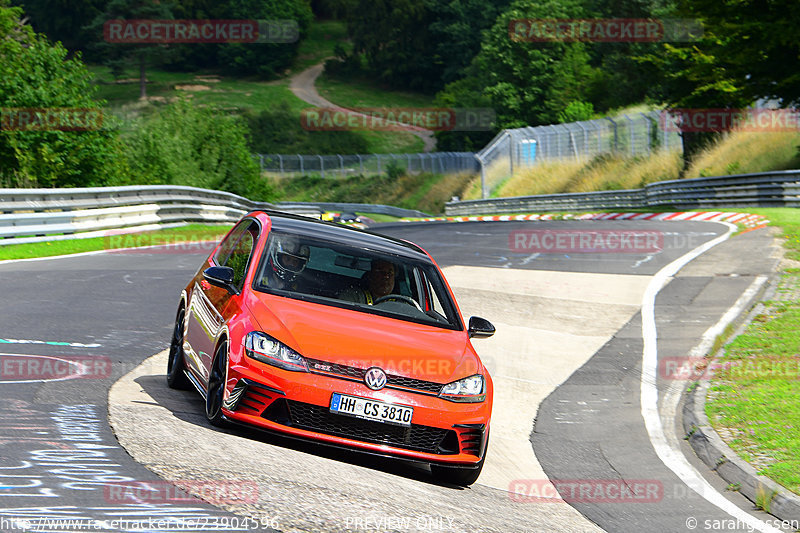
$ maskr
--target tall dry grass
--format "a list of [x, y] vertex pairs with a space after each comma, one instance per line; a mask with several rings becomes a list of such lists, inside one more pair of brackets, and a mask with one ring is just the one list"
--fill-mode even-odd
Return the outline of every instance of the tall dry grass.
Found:
[[686, 173], [685, 177], [689, 178], [760, 172], [798, 168], [800, 164], [798, 149], [800, 142], [800, 132], [753, 132], [737, 131], [726, 135], [710, 146], [696, 155]]
[[[652, 182], [678, 178], [682, 164], [680, 154], [673, 152], [659, 152], [648, 157], [634, 158], [606, 155], [596, 157], [590, 161], [565, 160], [544, 162], [533, 167], [523, 169], [501, 184], [493, 192], [493, 196], [502, 197], [575, 192], [584, 192], [638, 188]], [[480, 197], [479, 181], [468, 188], [468, 194], [474, 198]]]

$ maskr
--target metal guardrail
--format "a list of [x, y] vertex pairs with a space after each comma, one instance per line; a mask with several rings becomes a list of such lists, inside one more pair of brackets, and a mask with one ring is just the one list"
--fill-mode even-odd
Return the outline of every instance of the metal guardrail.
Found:
[[320, 209], [311, 205], [286, 206], [254, 201], [229, 193], [190, 187], [166, 186], [137, 186], [102, 188], [47, 189], [0, 189], [0, 245], [103, 236], [113, 232], [156, 229], [160, 227], [194, 222], [207, 223], [233, 223], [248, 211], [259, 208], [288, 211], [297, 214], [319, 216]]
[[800, 170], [785, 171], [666, 181], [649, 184], [642, 189], [544, 195], [450, 202], [445, 205], [446, 215], [506, 214], [513, 213], [609, 209], [644, 209], [667, 206], [684, 209], [702, 208], [772, 207], [800, 207]]
[[306, 209], [315, 207], [324, 212], [359, 213], [371, 213], [382, 214], [401, 218], [404, 217], [429, 217], [432, 215], [416, 210], [407, 209], [381, 204], [341, 203], [319, 202], [286, 202], [277, 204], [280, 210]]
[[255, 209], [268, 209], [315, 217], [325, 211], [378, 213], [400, 217], [422, 217], [430, 215], [419, 211], [378, 204], [292, 202], [276, 203], [256, 202], [231, 193], [181, 186], [158, 185], [98, 188], [48, 189], [0, 189], [0, 245], [107, 236], [114, 233], [150, 230], [193, 222], [232, 224], [248, 211]]

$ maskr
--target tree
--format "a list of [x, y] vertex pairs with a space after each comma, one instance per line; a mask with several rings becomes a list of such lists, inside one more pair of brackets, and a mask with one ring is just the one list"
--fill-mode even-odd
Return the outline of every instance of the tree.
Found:
[[260, 177], [258, 165], [247, 147], [246, 127], [240, 117], [223, 113], [213, 107], [194, 107], [188, 99], [181, 99], [163, 108], [156, 114], [138, 119], [132, 131], [125, 136], [126, 153], [131, 170], [129, 178], [119, 184], [168, 184], [185, 185], [227, 191], [256, 200], [271, 200], [274, 193], [268, 183]]
[[451, 0], [444, 2], [437, 0], [427, 0], [426, 7], [430, 10], [432, 20], [430, 28], [434, 44], [432, 57], [439, 71], [436, 89], [440, 89], [445, 85], [462, 77], [463, 73], [480, 49], [483, 32], [492, 26], [499, 15], [511, 4], [511, 0]]
[[94, 99], [95, 89], [91, 83], [92, 77], [78, 57], [67, 59], [68, 51], [60, 44], [53, 44], [22, 21], [22, 9], [8, 8], [6, 0], [0, 0], [0, 117], [3, 121], [0, 130], [0, 186], [16, 186], [53, 187], [100, 186], [122, 174], [125, 168], [115, 128], [109, 125], [110, 120], [92, 120], [88, 128], [80, 128], [76, 131], [63, 131], [52, 126], [48, 119], [57, 119], [56, 125], [69, 126], [69, 121], [57, 118], [72, 111], [86, 111], [102, 118], [102, 102]]
[[95, 17], [89, 27], [96, 39], [92, 48], [99, 56], [104, 64], [110, 66], [114, 75], [121, 75], [129, 65], [134, 64], [138, 65], [140, 84], [140, 99], [146, 99], [146, 74], [147, 64], [156, 61], [165, 61], [174, 48], [164, 44], [139, 44], [108, 42], [102, 40], [103, 31], [105, 23], [111, 20], [135, 20], [139, 19], [150, 20], [165, 20], [173, 18], [172, 10], [173, 4], [168, 0], [111, 0], [105, 7], [104, 11]]
[[86, 28], [87, 21], [92, 21], [103, 11], [109, 0], [18, 0], [15, 4], [23, 7], [25, 14], [31, 18], [30, 22], [35, 31], [46, 34], [51, 41], [60, 41], [70, 52], [81, 51], [86, 53], [89, 45], [97, 40], [97, 36]]
[[[583, 95], [596, 73], [590, 65], [586, 45], [581, 42], [529, 42], [510, 38], [509, 23], [515, 19], [580, 18], [584, 12], [577, 0], [515, 0], [484, 35], [481, 49], [466, 72], [466, 80], [446, 86], [439, 100], [461, 106], [467, 103], [484, 101], [496, 111], [498, 128], [509, 128], [553, 123], [570, 102], [583, 99]], [[468, 91], [478, 91], [480, 98], [470, 97], [465, 101], [463, 97]]]

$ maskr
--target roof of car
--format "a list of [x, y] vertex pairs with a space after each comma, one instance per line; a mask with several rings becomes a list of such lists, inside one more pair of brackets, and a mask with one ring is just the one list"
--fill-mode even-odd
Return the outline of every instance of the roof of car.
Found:
[[365, 230], [332, 222], [322, 221], [298, 215], [275, 211], [267, 211], [262, 212], [268, 215], [272, 221], [273, 230], [300, 234], [310, 237], [338, 242], [353, 246], [406, 257], [413, 259], [430, 261], [426, 252], [420, 247], [410, 242]]

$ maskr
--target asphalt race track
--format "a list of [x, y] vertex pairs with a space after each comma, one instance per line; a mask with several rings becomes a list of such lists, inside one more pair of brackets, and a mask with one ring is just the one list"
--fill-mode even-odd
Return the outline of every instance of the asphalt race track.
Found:
[[[427, 469], [241, 430], [218, 430], [205, 422], [200, 396], [167, 389], [163, 352], [169, 341], [179, 293], [209, 250], [192, 253], [155, 249], [0, 264], [0, 289], [5, 305], [0, 328], [0, 531], [78, 531], [81, 524], [91, 531], [261, 531], [273, 528], [283, 531], [701, 531], [706, 530], [747, 531], [751, 529], [692, 489], [657, 456], [642, 415], [642, 302], [653, 276], [672, 261], [729, 231], [724, 224], [693, 222], [520, 222], [382, 225], [375, 229], [416, 242], [428, 250], [444, 270], [465, 316], [482, 315], [499, 327], [495, 338], [474, 342], [495, 379], [496, 396], [489, 457], [479, 482], [467, 489], [433, 484]], [[732, 237], [709, 250], [668, 279], [655, 301], [659, 365], [685, 356], [758, 277], [772, 273], [775, 263], [773, 239], [765, 228]], [[647, 232], [659, 235], [659, 247], [601, 251], [536, 249], [529, 230]], [[705, 476], [712, 487], [697, 488], [711, 499], [723, 498], [760, 520], [768, 520], [711, 473]], [[699, 472], [708, 473], [685, 446], [667, 403], [658, 404], [665, 434]], [[560, 499], [547, 492], [550, 484], [589, 483], [604, 494]], [[190, 497], [213, 485], [249, 491], [245, 498]], [[655, 382], [660, 400], [674, 393], [676, 379], [664, 370]], [[140, 492], [137, 500], [119, 488], [148, 482], [153, 496]], [[620, 500], [613, 497], [622, 487], [645, 495]], [[176, 481], [186, 492], [167, 489], [159, 476]], [[80, 520], [71, 526], [48, 524], [50, 518]]]

